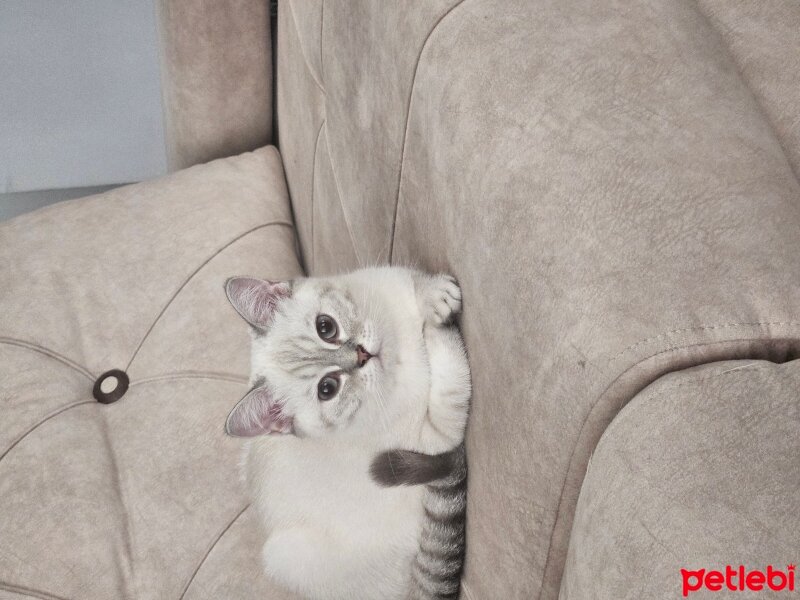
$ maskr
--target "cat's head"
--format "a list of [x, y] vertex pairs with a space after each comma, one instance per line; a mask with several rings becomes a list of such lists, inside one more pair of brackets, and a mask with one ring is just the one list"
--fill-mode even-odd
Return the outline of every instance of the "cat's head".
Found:
[[[317, 437], [345, 429], [386, 428], [425, 410], [418, 399], [426, 398], [426, 360], [419, 316], [407, 306], [412, 297], [404, 297], [404, 289], [389, 290], [364, 276], [342, 276], [324, 279], [305, 278], [287, 282], [273, 282], [243, 277], [231, 278], [226, 284], [226, 293], [233, 307], [252, 327], [251, 390], [232, 410], [226, 422], [226, 431], [233, 436], [252, 436], [266, 434], [292, 434], [302, 437]], [[398, 386], [407, 386], [407, 393], [397, 394]]]

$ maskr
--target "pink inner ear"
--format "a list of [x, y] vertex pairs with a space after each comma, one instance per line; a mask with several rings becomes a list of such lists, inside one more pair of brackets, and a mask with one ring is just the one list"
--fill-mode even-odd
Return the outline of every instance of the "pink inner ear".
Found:
[[240, 315], [253, 326], [264, 328], [268, 326], [271, 321], [276, 308], [279, 301], [291, 295], [291, 286], [286, 282], [273, 282], [247, 277], [238, 277], [229, 279], [226, 285], [226, 292], [229, 300]]
[[293, 418], [285, 414], [282, 405], [274, 401], [270, 392], [265, 388], [261, 387], [253, 390], [244, 397], [234, 408], [229, 415], [226, 422], [226, 433], [232, 436], [241, 437], [249, 437], [266, 434], [285, 434], [293, 432]]

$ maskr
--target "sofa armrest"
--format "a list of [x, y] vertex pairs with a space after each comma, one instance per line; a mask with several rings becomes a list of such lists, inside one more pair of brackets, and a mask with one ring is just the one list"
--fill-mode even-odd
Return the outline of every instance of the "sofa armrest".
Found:
[[198, 163], [255, 149], [269, 143], [272, 135], [272, 72], [269, 0], [235, 0], [231, 2], [218, 2], [214, 0], [158, 0], [156, 4], [161, 42], [161, 70], [168, 160], [170, 169], [175, 170]]
[[[796, 563], [800, 546], [800, 460], [800, 408], [797, 391], [800, 386], [800, 360], [781, 364], [759, 361], [720, 362], [667, 375], [644, 390], [622, 410], [604, 434], [592, 458], [578, 501], [560, 599], [590, 598], [651, 599], [691, 597], [693, 592], [723, 590], [730, 585], [758, 591], [759, 574], [742, 583], [740, 564], [746, 572], [776, 570], [789, 577], [789, 565]], [[772, 581], [779, 587], [783, 578], [776, 574]]]

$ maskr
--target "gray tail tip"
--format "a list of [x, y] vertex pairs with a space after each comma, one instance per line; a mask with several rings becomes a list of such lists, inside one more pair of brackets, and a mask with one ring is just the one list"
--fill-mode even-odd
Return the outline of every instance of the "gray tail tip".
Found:
[[408, 450], [388, 450], [377, 455], [370, 466], [370, 473], [373, 480], [381, 486], [388, 487], [407, 485], [424, 485], [448, 476], [453, 470], [453, 459], [452, 452], [433, 455], [426, 454]]

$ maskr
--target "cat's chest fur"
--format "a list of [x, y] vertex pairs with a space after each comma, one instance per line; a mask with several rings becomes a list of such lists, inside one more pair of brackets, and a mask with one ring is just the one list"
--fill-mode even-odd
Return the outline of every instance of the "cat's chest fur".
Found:
[[423, 513], [421, 500], [423, 491], [421, 487], [403, 487], [387, 488], [378, 486], [369, 475], [370, 462], [375, 453], [367, 451], [359, 443], [340, 440], [305, 440], [263, 437], [253, 440], [248, 444], [245, 468], [250, 494], [255, 501], [268, 533], [275, 528], [300, 526], [346, 534], [360, 544], [361, 531], [370, 536], [393, 536], [398, 544], [406, 540], [411, 548], [415, 544]]

